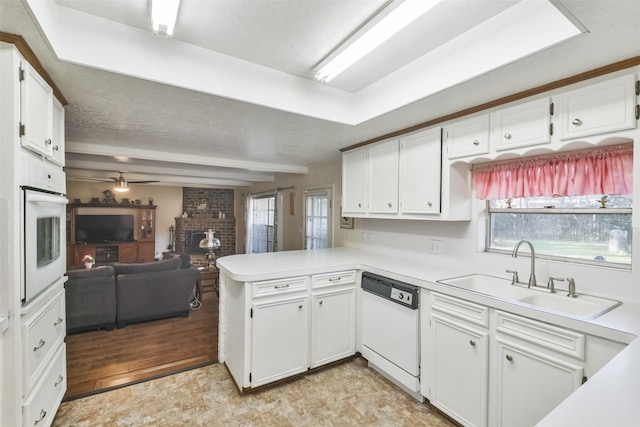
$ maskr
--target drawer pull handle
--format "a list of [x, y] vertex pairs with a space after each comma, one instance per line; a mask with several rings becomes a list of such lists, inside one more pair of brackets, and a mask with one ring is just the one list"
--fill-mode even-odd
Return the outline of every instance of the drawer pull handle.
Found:
[[475, 340], [470, 340], [469, 343], [473, 348], [474, 346], [475, 348], [476, 344]]
[[578, 118], [574, 119], [573, 118], [572, 124], [576, 126], [580, 126], [582, 123], [582, 121]]
[[56, 385], [56, 387], [63, 382], [64, 378], [60, 374], [57, 380], [54, 384], [55, 387]]
[[323, 304], [323, 300], [320, 300], [319, 303], [319, 305], [322, 305]]
[[336, 277], [334, 278], [329, 278], [329, 281], [332, 282], [336, 282], [341, 280], [341, 277]]
[[62, 323], [63, 321], [63, 319], [62, 318], [58, 318], [54, 323], [53, 326], [56, 326]]
[[54, 152], [55, 151], [59, 151], [59, 146], [57, 145], [53, 147]]
[[34, 425], [36, 425], [42, 421], [45, 417], [47, 413], [45, 410], [41, 409], [40, 412], [40, 418], [34, 422]]
[[302, 311], [303, 306], [301, 303], [298, 307], [300, 311], [301, 309]]
[[478, 146], [480, 143], [477, 139], [473, 141], [473, 145]]
[[513, 360], [513, 359], [512, 355], [508, 354], [505, 356], [507, 361], [512, 362]]
[[275, 285], [274, 288], [276, 289], [280, 289], [287, 288], [291, 285], [287, 284], [284, 284], [280, 285]]
[[52, 144], [52, 140], [50, 139], [46, 139], [45, 141], [45, 145], [50, 145]]
[[41, 339], [40, 338], [39, 342], [33, 349], [34, 352], [38, 350], [43, 347], [46, 343], [46, 341]]

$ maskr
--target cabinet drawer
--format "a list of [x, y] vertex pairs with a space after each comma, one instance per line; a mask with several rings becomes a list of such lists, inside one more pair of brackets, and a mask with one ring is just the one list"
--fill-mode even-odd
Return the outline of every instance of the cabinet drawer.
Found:
[[312, 288], [319, 288], [323, 287], [340, 285], [345, 284], [355, 284], [356, 276], [355, 271], [351, 270], [352, 271], [346, 271], [331, 273], [320, 274], [312, 276]]
[[308, 289], [308, 276], [297, 277], [257, 282], [253, 282], [253, 296], [255, 297], [272, 296], [296, 292], [305, 291]]
[[67, 381], [66, 366], [66, 346], [63, 342], [58, 348], [53, 359], [44, 375], [43, 380], [39, 382], [36, 387], [22, 406], [23, 426], [50, 426], [66, 390]]
[[432, 310], [463, 320], [482, 327], [488, 328], [489, 324], [489, 311], [488, 307], [476, 304], [471, 302], [448, 296], [436, 293], [432, 293]]
[[500, 334], [505, 334], [542, 347], [551, 350], [582, 360], [585, 358], [585, 335], [580, 333], [575, 332], [530, 319], [498, 311], [496, 313], [497, 318], [496, 331]]
[[63, 341], [66, 331], [64, 296], [64, 290], [48, 303], [32, 315], [24, 317], [22, 327], [23, 349], [22, 353], [24, 366], [23, 377], [23, 396], [29, 393], [46, 368], [47, 363]]

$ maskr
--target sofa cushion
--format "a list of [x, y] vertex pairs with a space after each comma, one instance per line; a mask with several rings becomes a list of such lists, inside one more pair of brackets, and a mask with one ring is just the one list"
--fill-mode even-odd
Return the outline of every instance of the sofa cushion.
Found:
[[180, 269], [181, 264], [181, 260], [179, 257], [175, 257], [170, 259], [146, 263], [114, 263], [113, 265], [116, 275], [125, 274], [131, 274], [146, 273], [167, 271]]
[[190, 255], [188, 254], [181, 254], [177, 256], [179, 256], [181, 260], [181, 269], [189, 268], [191, 265]]

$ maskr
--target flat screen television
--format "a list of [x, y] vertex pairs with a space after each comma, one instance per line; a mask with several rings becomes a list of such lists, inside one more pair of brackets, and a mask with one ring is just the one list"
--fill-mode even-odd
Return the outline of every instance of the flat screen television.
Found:
[[130, 214], [126, 215], [77, 215], [75, 224], [76, 242], [94, 243], [117, 242], [131, 242], [134, 238], [134, 216]]

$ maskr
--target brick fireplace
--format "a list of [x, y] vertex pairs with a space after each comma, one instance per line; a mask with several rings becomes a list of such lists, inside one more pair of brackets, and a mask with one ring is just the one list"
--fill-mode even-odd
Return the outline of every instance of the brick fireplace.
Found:
[[216, 251], [217, 257], [235, 254], [236, 222], [234, 216], [234, 190], [224, 189], [212, 189], [183, 187], [183, 211], [188, 215], [176, 218], [175, 236], [176, 252], [181, 253], [190, 253], [193, 264], [200, 266], [207, 266], [205, 258], [206, 250], [201, 250], [198, 246], [199, 241], [205, 237], [204, 232], [210, 228], [215, 231], [215, 235], [221, 242], [221, 247]]

